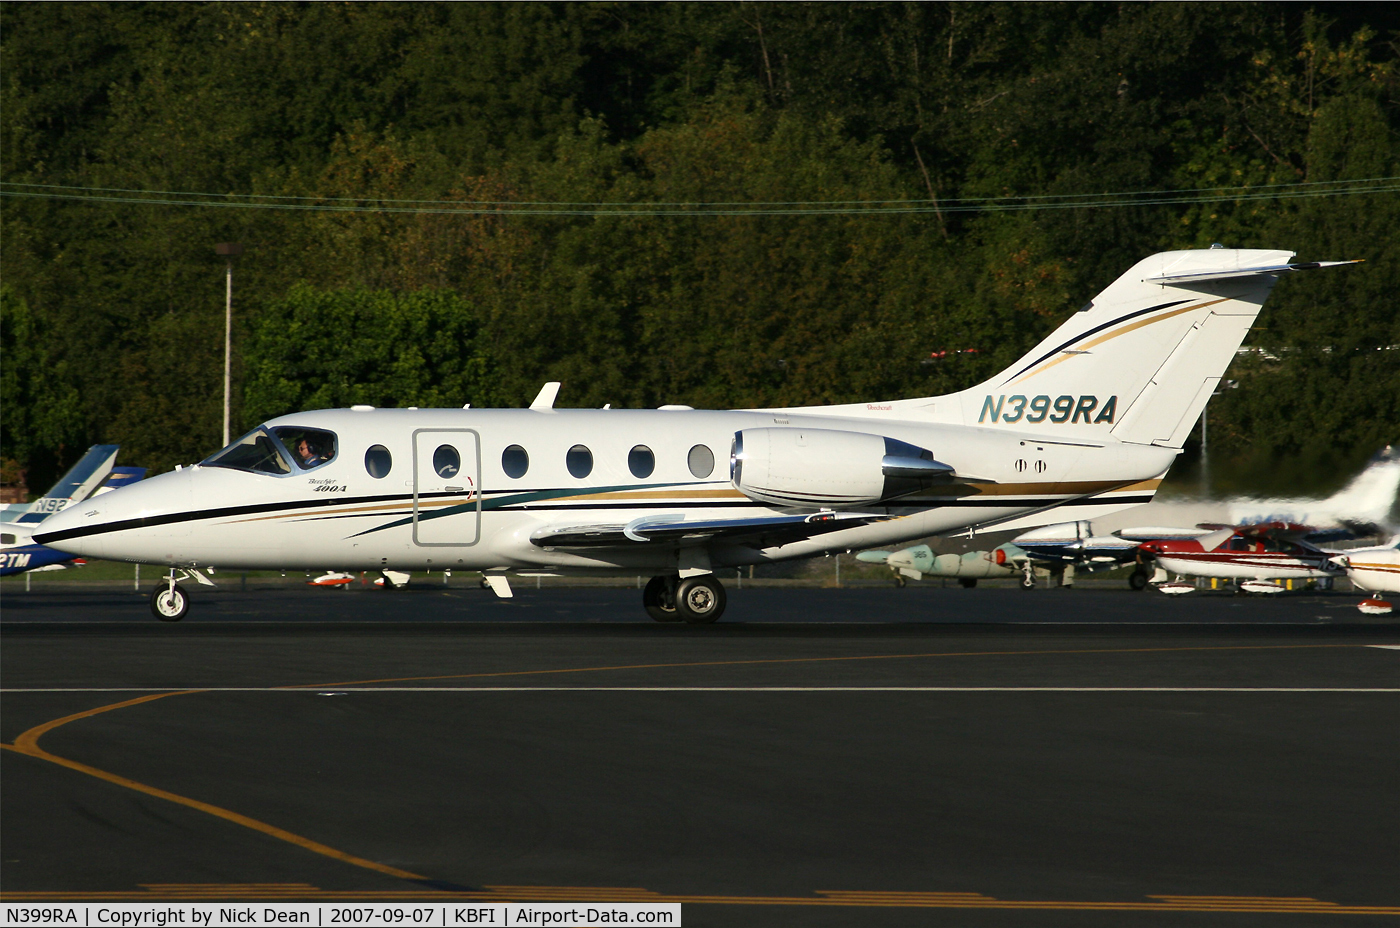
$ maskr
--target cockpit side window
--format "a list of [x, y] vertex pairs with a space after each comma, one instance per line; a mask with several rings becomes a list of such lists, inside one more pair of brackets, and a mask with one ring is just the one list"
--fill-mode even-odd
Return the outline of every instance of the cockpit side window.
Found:
[[224, 449], [202, 462], [203, 466], [223, 467], [257, 473], [276, 475], [285, 475], [291, 473], [291, 468], [278, 444], [264, 427], [260, 426], [240, 438]]
[[337, 453], [335, 434], [328, 431], [298, 427], [284, 426], [274, 428], [272, 431], [297, 466], [303, 470], [312, 470], [332, 461]]

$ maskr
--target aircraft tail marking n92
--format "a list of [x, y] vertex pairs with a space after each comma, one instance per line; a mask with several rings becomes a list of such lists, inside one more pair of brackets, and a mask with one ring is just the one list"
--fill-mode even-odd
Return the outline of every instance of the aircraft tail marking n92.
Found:
[[525, 409], [348, 409], [297, 413], [270, 420], [197, 465], [150, 479], [53, 516], [37, 539], [75, 554], [167, 565], [172, 573], [152, 602], [159, 618], [180, 618], [189, 602], [176, 580], [206, 567], [404, 571], [416, 569], [483, 570], [502, 596], [510, 572], [650, 574], [643, 605], [658, 620], [714, 621], [725, 607], [718, 569], [894, 544], [937, 534], [991, 527], [1014, 529], [1095, 517], [1149, 501], [1278, 277], [1322, 264], [1292, 265], [1289, 251], [1211, 249], [1155, 254], [1134, 266], [1016, 363], [981, 385], [953, 395], [820, 407], [718, 411], [669, 406], [651, 410], [553, 409], [553, 394]]

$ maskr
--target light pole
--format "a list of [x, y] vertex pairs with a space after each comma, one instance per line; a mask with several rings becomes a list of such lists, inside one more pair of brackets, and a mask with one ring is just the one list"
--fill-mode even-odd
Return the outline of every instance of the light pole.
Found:
[[[1210, 488], [1210, 481], [1208, 451], [1208, 398], [1207, 403], [1202, 412], [1201, 421], [1201, 469], [1200, 474], [1202, 498], [1209, 498]], [[1240, 382], [1232, 380], [1224, 380], [1219, 383], [1219, 388], [1211, 394], [1211, 398], [1221, 395], [1224, 390], [1238, 388]]]
[[236, 243], [221, 243], [216, 245], [216, 253], [226, 258], [226, 297], [224, 362], [223, 383], [223, 396], [222, 447], [226, 447], [230, 441], [231, 350], [231, 307], [233, 258], [243, 253], [243, 245]]

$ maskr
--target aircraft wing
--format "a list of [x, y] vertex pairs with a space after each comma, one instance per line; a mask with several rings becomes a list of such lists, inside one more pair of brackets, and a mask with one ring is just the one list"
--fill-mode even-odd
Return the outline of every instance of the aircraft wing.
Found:
[[1201, 523], [1199, 527], [1221, 530], [1235, 531], [1244, 536], [1281, 542], [1292, 542], [1313, 545], [1354, 537], [1354, 533], [1346, 529], [1319, 530], [1311, 526], [1281, 521], [1235, 525], [1217, 525], [1209, 523]]
[[687, 521], [681, 516], [645, 517], [626, 524], [568, 525], [547, 526], [532, 533], [530, 541], [538, 547], [607, 547], [659, 542], [683, 545], [707, 543], [718, 540], [738, 544], [780, 545], [889, 518], [885, 515], [823, 512], [815, 514]]

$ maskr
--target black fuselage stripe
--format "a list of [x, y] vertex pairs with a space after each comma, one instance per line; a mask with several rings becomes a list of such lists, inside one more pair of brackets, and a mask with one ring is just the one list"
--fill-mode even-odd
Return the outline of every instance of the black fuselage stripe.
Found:
[[1003, 384], [1007, 383], [1073, 344], [1108, 328], [1134, 318], [1140, 316], [1185, 303], [1191, 300], [1178, 300], [1161, 304], [1133, 312], [1095, 327], [1072, 338], [1046, 353], [1039, 358], [1006, 379]]
[[[405, 498], [404, 497], [370, 497], [348, 500], [304, 501], [254, 505], [168, 514], [83, 527], [45, 534], [34, 534], [33, 541], [38, 544], [47, 544], [73, 538], [93, 536], [149, 527], [295, 509], [321, 505], [381, 502]], [[1109, 504], [1132, 505], [1151, 502], [1152, 494], [1103, 500], [1096, 497], [1082, 497], [1066, 500], [1058, 498], [968, 498], [925, 502], [915, 506], [887, 505], [889, 509], [919, 509], [927, 511], [946, 508], [1023, 508], [1034, 509], [1052, 505], [1077, 506]], [[765, 508], [765, 504], [753, 502], [716, 502], [690, 501], [668, 504], [662, 501], [649, 503], [617, 503], [582, 505], [524, 505], [488, 510], [495, 512], [533, 511], [578, 512], [615, 509], [624, 510], [647, 508], [711, 509], [740, 507]], [[380, 512], [318, 515], [313, 511], [306, 514], [313, 520], [360, 517], [379, 517], [400, 514]], [[455, 494], [435, 494], [440, 497]]]
[[[258, 504], [165, 514], [77, 528], [43, 534], [45, 544], [68, 539], [119, 531], [199, 520], [268, 513], [311, 507], [350, 505], [400, 501], [413, 498], [411, 494], [394, 494], [390, 495], [352, 498], [328, 497], [323, 500], [303, 500]], [[437, 494], [420, 494], [420, 498], [451, 496], [458, 494], [441, 493]], [[34, 537], [36, 541], [41, 537], [37, 532]]]

